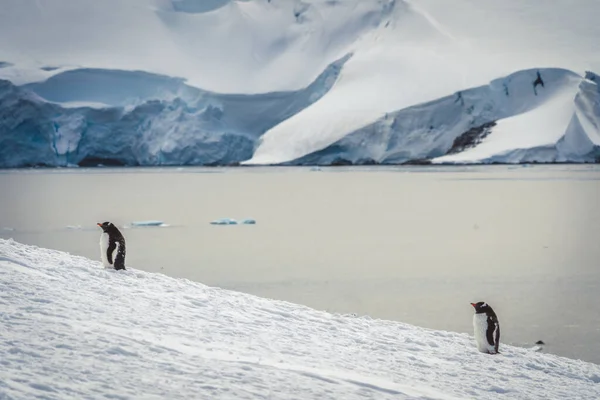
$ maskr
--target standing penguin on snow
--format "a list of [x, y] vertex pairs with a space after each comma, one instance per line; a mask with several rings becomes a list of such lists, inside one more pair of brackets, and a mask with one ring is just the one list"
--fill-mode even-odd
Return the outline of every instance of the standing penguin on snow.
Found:
[[97, 223], [97, 225], [102, 228], [103, 232], [101, 235], [100, 242], [101, 256], [104, 267], [117, 270], [125, 270], [125, 255], [126, 253], [125, 240], [122, 234], [114, 224], [110, 222]]
[[498, 318], [492, 308], [486, 302], [480, 302], [476, 303], [471, 303], [475, 310], [475, 314], [473, 318], [474, 334], [477, 343], [477, 347], [480, 352], [491, 354], [497, 354], [499, 346], [500, 330]]

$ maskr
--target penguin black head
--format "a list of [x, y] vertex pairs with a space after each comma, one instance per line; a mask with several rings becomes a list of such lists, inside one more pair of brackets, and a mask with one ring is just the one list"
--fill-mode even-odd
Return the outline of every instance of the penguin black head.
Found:
[[97, 223], [98, 226], [101, 227], [104, 232], [107, 232], [114, 231], [116, 228], [114, 224], [110, 222], [105, 222], [101, 223]]
[[476, 303], [470, 303], [474, 308], [476, 313], [478, 314], [481, 313], [486, 313], [490, 311], [491, 311], [491, 307], [485, 302], [478, 302]]

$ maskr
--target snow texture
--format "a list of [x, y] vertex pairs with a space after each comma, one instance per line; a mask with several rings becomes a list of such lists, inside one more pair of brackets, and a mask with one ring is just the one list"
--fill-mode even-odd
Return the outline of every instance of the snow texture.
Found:
[[489, 399], [596, 399], [600, 397], [600, 366], [503, 344], [501, 354], [492, 356], [478, 352], [472, 336], [420, 328], [397, 322], [327, 313], [292, 304], [206, 286], [199, 283], [131, 269], [124, 271], [104, 270], [99, 262], [57, 251], [25, 245], [9, 240], [0, 240], [0, 324], [2, 335], [0, 343], [0, 398], [15, 399], [146, 398], [197, 399], [290, 399], [449, 399], [466, 398]]
[[[600, 3], [596, 0], [539, 2], [518, 0], [483, 2], [476, 0], [199, 0], [3, 0], [0, 16], [0, 37], [7, 38], [0, 47], [0, 167], [119, 165], [312, 164], [360, 164], [413, 162], [454, 163], [600, 161], [600, 97], [596, 72], [600, 71], [600, 29]], [[462, 135], [473, 138], [457, 152], [452, 143]], [[471, 131], [494, 121], [495, 125], [480, 136]]]
[[[554, 69], [537, 69], [519, 72], [493, 81], [487, 85], [459, 92], [443, 98], [388, 114], [377, 121], [346, 136], [323, 149], [293, 161], [289, 164], [394, 164], [426, 159], [434, 163], [540, 162], [594, 162], [600, 155], [600, 97], [597, 84], [566, 70]], [[455, 152], [456, 139], [473, 130], [485, 128], [486, 134]], [[544, 86], [534, 84], [538, 77], [542, 78]]]

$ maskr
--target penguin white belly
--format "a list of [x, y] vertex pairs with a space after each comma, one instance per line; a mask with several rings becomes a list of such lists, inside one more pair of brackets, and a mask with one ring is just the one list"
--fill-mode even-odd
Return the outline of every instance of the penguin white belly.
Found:
[[[109, 263], [107, 256], [107, 250], [109, 246], [109, 235], [106, 233], [102, 233], [100, 238], [100, 242], [101, 256], [102, 262], [105, 268], [114, 268], [113, 265]], [[113, 263], [114, 261], [114, 255], [113, 257]], [[116, 252], [112, 252], [114, 253], [115, 256]]]
[[486, 334], [488, 327], [487, 315], [483, 313], [478, 313], [480, 314], [475, 314], [473, 318], [474, 334], [478, 349], [480, 352], [489, 353], [495, 353], [495, 349], [494, 345], [488, 343]]

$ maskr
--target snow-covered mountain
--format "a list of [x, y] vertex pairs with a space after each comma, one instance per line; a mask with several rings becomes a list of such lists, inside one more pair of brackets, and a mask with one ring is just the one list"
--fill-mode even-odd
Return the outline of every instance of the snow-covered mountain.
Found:
[[481, 1], [475, 0], [235, 0], [0, 0], [0, 95], [0, 166], [125, 164], [129, 165], [331, 163], [367, 163], [592, 162], [600, 160], [600, 80], [594, 72], [600, 72], [600, 2], [593, 0], [538, 2], [530, 0]]
[[[130, 269], [126, 271], [104, 270], [99, 262], [61, 252], [0, 239], [0, 364], [0, 398], [19, 400], [37, 398], [55, 399], [138, 398], [201, 399], [465, 399], [598, 399], [600, 395], [600, 366], [593, 364], [501, 344], [501, 354], [492, 356], [478, 352], [470, 335], [419, 328], [398, 322], [322, 312], [302, 306], [209, 287], [195, 282]], [[463, 317], [472, 318], [470, 306]]]

